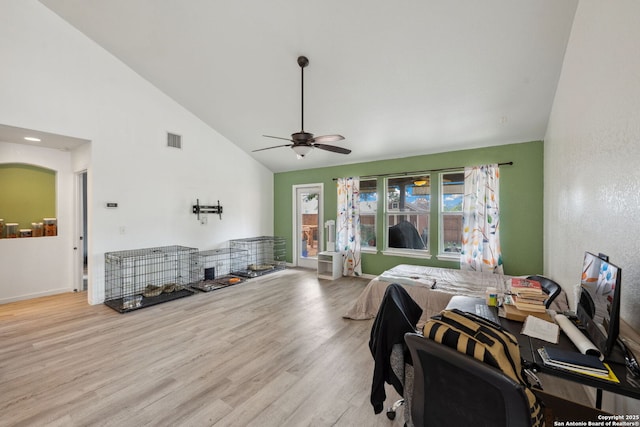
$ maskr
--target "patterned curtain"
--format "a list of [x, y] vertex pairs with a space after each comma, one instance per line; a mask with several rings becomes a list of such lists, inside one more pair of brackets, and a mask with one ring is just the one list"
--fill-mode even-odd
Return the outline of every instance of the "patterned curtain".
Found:
[[460, 268], [464, 270], [485, 271], [501, 274], [503, 273], [502, 257], [499, 238], [499, 168], [497, 164], [465, 168], [463, 210], [463, 221], [462, 250], [460, 258]]
[[361, 259], [359, 201], [359, 177], [351, 177], [337, 179], [337, 199], [336, 250], [342, 252], [343, 256], [343, 276], [362, 276]]

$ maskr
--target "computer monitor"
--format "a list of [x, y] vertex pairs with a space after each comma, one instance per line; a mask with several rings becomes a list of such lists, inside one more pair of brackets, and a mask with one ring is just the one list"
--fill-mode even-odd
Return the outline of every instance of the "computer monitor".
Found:
[[577, 314], [580, 321], [585, 327], [588, 335], [591, 340], [605, 357], [610, 355], [615, 345], [619, 332], [619, 322], [621, 282], [621, 269], [610, 263], [607, 256], [602, 254], [596, 255], [589, 252], [585, 252], [582, 269], [580, 302], [578, 306]]

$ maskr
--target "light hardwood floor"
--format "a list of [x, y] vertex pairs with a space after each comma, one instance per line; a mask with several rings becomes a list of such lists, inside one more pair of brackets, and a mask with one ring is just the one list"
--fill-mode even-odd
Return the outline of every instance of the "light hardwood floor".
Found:
[[402, 416], [392, 424], [384, 414], [374, 415], [369, 399], [373, 361], [367, 346], [372, 321], [353, 321], [340, 317], [368, 283], [363, 279], [317, 280], [313, 271], [290, 269], [225, 289], [199, 294], [121, 315], [105, 305], [89, 306], [83, 293], [72, 293], [0, 305], [0, 426], [81, 425], [128, 426], [155, 425], [178, 426], [375, 426], [402, 425]]
[[[203, 293], [122, 315], [103, 305], [89, 306], [84, 293], [71, 293], [0, 305], [0, 426], [11, 426], [403, 426], [402, 413], [392, 422], [383, 414], [375, 415], [369, 401], [373, 361], [367, 346], [372, 320], [358, 321], [343, 319], [342, 315], [366, 285], [367, 280], [344, 278], [334, 281], [318, 280], [312, 270], [290, 269], [229, 288]], [[387, 404], [392, 403], [399, 396], [388, 386]]]

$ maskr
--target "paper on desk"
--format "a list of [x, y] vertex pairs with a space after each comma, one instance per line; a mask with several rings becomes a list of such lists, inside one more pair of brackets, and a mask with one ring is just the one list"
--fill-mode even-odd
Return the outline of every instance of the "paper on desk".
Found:
[[560, 329], [558, 325], [555, 323], [544, 320], [534, 316], [529, 315], [525, 320], [521, 333], [528, 336], [557, 344], [558, 342]]
[[561, 314], [557, 314], [554, 319], [582, 354], [596, 355], [600, 360], [604, 360], [604, 357], [595, 345], [565, 316]]

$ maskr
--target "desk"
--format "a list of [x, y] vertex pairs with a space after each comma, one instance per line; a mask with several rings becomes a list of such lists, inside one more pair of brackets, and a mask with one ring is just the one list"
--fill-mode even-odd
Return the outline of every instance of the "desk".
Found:
[[[596, 378], [546, 366], [543, 363], [536, 349], [544, 346], [551, 347], [556, 346], [565, 350], [577, 351], [573, 343], [562, 331], [557, 345], [546, 341], [533, 338], [520, 334], [523, 323], [502, 318], [500, 320], [502, 327], [509, 331], [517, 338], [525, 367], [540, 372], [596, 388], [597, 392], [596, 407], [600, 409], [603, 390], [640, 400], [640, 388], [629, 381], [626, 366], [620, 349], [616, 346], [616, 352], [606, 361], [620, 381], [620, 384]], [[453, 300], [446, 309], [457, 308], [462, 309], [461, 303], [465, 303], [461, 299]], [[483, 302], [483, 299], [473, 298], [475, 303]], [[635, 380], [640, 384], [640, 378]]]
[[526, 366], [540, 372], [596, 388], [597, 392], [596, 399], [596, 407], [601, 408], [603, 390], [640, 400], [640, 388], [629, 381], [628, 373], [623, 356], [619, 348], [606, 361], [621, 383], [616, 383], [547, 366], [542, 361], [537, 349], [544, 346], [559, 348], [572, 351], [578, 351], [566, 334], [561, 331], [558, 344], [553, 344], [546, 341], [530, 337], [520, 334], [522, 323], [506, 319], [501, 319], [501, 325], [517, 337], [520, 347], [521, 354]]

